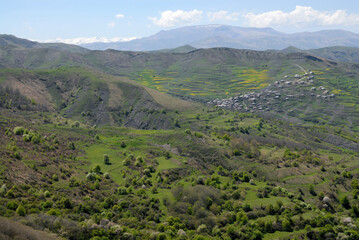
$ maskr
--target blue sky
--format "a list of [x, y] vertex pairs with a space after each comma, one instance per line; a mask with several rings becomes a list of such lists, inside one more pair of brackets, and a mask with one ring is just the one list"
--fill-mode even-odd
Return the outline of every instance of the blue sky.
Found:
[[134, 0], [127, 1], [119, 0], [86, 0], [82, 1], [70, 0], [2, 0], [0, 10], [0, 33], [11, 34], [24, 38], [41, 41], [56, 40], [71, 43], [89, 42], [100, 40], [104, 41], [127, 40], [136, 37], [145, 37], [156, 33], [161, 30], [165, 30], [190, 25], [213, 24], [226, 24], [245, 27], [272, 27], [277, 30], [289, 33], [303, 31], [314, 31], [326, 29], [342, 29], [359, 33], [359, 0], [304, 0], [300, 1], [284, 0], [251, 1], [233, 0]]

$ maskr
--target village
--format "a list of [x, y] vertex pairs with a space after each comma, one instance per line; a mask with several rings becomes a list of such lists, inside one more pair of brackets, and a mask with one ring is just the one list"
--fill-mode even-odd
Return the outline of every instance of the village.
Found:
[[298, 65], [303, 70], [304, 74], [294, 74], [291, 76], [286, 75], [283, 79], [275, 81], [274, 83], [270, 84], [266, 88], [262, 89], [258, 92], [249, 92], [225, 99], [218, 99], [208, 102], [208, 104], [227, 109], [251, 112], [262, 111], [269, 111], [282, 112], [286, 110], [291, 111], [288, 109], [283, 109], [283, 103], [294, 101], [302, 101], [309, 98], [328, 101], [336, 96], [330, 93], [329, 90], [322, 86], [316, 86], [314, 73], [310, 70], [306, 71]]

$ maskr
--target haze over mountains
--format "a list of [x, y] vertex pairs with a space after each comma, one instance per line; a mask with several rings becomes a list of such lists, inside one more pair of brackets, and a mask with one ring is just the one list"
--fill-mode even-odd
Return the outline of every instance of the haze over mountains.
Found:
[[102, 42], [86, 44], [81, 46], [94, 50], [103, 50], [108, 49], [140, 51], [149, 51], [179, 47], [185, 45], [190, 45], [196, 48], [228, 47], [233, 48], [243, 49], [262, 50], [275, 49], [279, 50], [291, 46], [302, 49], [309, 49], [336, 46], [359, 47], [359, 35], [348, 31], [340, 30], [326, 30], [315, 32], [304, 32], [289, 34], [283, 33], [270, 28], [252, 28], [223, 25], [202, 25], [200, 26], [193, 26], [185, 27], [169, 30], [165, 30], [151, 36], [133, 40], [128, 42], [124, 42], [102, 43]]

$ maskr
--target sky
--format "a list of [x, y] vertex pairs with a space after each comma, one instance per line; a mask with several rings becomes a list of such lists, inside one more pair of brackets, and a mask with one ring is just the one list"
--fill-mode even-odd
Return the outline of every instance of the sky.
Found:
[[303, 0], [299, 1], [287, 0], [182, 0], [59, 0], [0, 0], [0, 34], [10, 34], [23, 38], [44, 42], [62, 42], [76, 44], [96, 42], [126, 41], [152, 35], [160, 31], [186, 26], [212, 24], [224, 24], [243, 27], [271, 27], [281, 32], [290, 33], [308, 31], [316, 31], [328, 29], [341, 29], [359, 33], [359, 0]]

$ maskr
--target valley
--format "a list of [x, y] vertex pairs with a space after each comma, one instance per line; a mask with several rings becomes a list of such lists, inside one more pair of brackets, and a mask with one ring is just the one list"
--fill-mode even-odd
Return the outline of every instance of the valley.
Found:
[[68, 45], [38, 45], [27, 40], [7, 37], [0, 44], [0, 169], [0, 219], [7, 227], [0, 230], [0, 238], [9, 239], [28, 235], [27, 239], [282, 239], [358, 239], [359, 149], [358, 78], [359, 64], [338, 62], [303, 52], [290, 53], [219, 48], [145, 52], [119, 51], [114, 50], [94, 51]]

